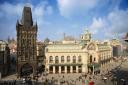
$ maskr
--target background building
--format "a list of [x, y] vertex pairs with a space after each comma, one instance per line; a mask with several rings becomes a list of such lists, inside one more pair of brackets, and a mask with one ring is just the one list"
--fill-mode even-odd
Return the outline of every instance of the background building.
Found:
[[45, 44], [42, 42], [37, 42], [37, 61], [38, 67], [37, 67], [39, 72], [43, 72], [45, 68]]
[[113, 57], [120, 57], [122, 54], [122, 45], [120, 41], [116, 39], [112, 39], [110, 42], [111, 45], [113, 49]]
[[17, 50], [17, 41], [13, 38], [8, 38], [8, 46], [10, 50], [10, 62], [11, 60], [10, 64], [11, 68], [10, 66], [10, 73], [15, 73], [16, 71], [16, 64]]
[[0, 40], [0, 77], [3, 76], [7, 75], [9, 73], [10, 63], [10, 50], [7, 43], [4, 41]]
[[16, 54], [17, 50], [17, 43], [15, 39], [14, 38], [10, 39], [12, 38], [8, 38], [8, 45], [10, 49], [10, 53], [12, 54]]

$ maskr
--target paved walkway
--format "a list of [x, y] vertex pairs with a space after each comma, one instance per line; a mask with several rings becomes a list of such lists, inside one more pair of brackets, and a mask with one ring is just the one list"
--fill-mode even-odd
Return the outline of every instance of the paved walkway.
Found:
[[[85, 76], [84, 78], [83, 74], [79, 73], [71, 73], [73, 74], [69, 73], [71, 74], [48, 74], [48, 76], [44, 77], [43, 81], [44, 79], [48, 79], [49, 82], [53, 81], [53, 80], [57, 82], [64, 82], [64, 84], [62, 85], [82, 85], [82, 80], [85, 80]], [[90, 76], [95, 83], [95, 85], [113, 85], [113, 82], [111, 82], [111, 78], [112, 80], [111, 76], [110, 78], [106, 80], [106, 82], [103, 80], [100, 74], [96, 75], [93, 77], [93, 76], [88, 74], [86, 79], [87, 79], [88, 81]], [[107, 72], [115, 68], [120, 65], [120, 62], [114, 62], [112, 63], [106, 67], [107, 68], [102, 69], [102, 73], [100, 73], [104, 75], [107, 74]], [[42, 81], [40, 77], [39, 81]], [[57, 84], [59, 85], [59, 83]]]
[[[122, 63], [120, 62], [114, 62], [109, 65], [105, 68], [100, 69], [103, 71], [101, 73], [101, 74], [95, 75], [96, 76], [94, 76], [87, 74], [87, 78], [86, 79], [89, 80], [90, 76], [95, 83], [95, 85], [113, 85], [113, 82], [111, 82], [112, 76], [107, 79], [105, 83], [102, 77], [101, 76], [102, 73], [102, 75], [104, 75], [108, 73], [108, 71], [109, 71], [113, 69], [114, 71], [115, 69], [116, 75], [114, 74], [116, 76], [120, 78], [120, 79], [123, 78], [128, 81], [127, 78], [128, 80], [128, 73], [127, 74], [125, 73], [128, 72], [128, 66], [128, 61], [127, 61]], [[85, 76], [81, 73], [71, 73], [73, 74], [69, 73], [71, 74], [49, 74], [46, 76], [45, 77], [42, 73], [41, 77], [39, 77], [38, 82], [44, 82], [46, 81], [50, 84], [48, 85], [53, 85], [53, 82], [55, 83], [54, 85], [82, 85], [83, 81], [84, 80], [85, 80]], [[3, 80], [16, 80], [16, 73], [15, 75], [11, 75], [2, 79]], [[127, 71], [125, 72], [123, 71]]]

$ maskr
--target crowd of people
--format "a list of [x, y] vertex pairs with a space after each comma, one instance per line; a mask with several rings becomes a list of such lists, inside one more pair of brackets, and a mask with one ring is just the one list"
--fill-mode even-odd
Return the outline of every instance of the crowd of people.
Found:
[[95, 84], [92, 77], [89, 76], [85, 74], [86, 75], [80, 74], [66, 74], [68, 75], [58, 74], [57, 76], [57, 73], [55, 77], [55, 75], [49, 76], [45, 78], [44, 85], [94, 85]]

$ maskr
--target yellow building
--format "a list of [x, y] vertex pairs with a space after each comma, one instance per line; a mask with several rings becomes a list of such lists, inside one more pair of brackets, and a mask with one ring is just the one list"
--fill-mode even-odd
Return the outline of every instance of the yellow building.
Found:
[[73, 41], [71, 42], [68, 38], [68, 41], [66, 41], [66, 39], [60, 42], [54, 43], [56, 42], [52, 42], [47, 45], [45, 49], [46, 63], [46, 71], [49, 73], [84, 73], [100, 71], [101, 66], [102, 67], [104, 67], [109, 63], [110, 63], [112, 56], [112, 49], [110, 45], [106, 43], [102, 42], [99, 42], [91, 40], [91, 33], [88, 32], [90, 31], [85, 31], [84, 34], [81, 35], [81, 37], [80, 41]]

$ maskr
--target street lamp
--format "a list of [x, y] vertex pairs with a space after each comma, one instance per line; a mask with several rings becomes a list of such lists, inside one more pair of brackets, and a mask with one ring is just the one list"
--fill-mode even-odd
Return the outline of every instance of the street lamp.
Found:
[[117, 77], [114, 77], [113, 84], [116, 85], [117, 85]]
[[94, 75], [94, 71], [95, 67], [94, 69], [94, 63], [93, 66], [93, 77]]

